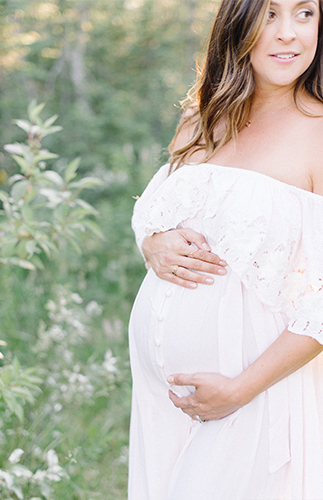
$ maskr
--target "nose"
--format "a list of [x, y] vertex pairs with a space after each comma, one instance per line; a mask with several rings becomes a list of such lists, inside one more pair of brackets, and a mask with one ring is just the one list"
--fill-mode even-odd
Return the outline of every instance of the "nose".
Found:
[[296, 37], [293, 20], [289, 17], [286, 17], [281, 19], [277, 27], [277, 39], [285, 43], [288, 43], [294, 40]]

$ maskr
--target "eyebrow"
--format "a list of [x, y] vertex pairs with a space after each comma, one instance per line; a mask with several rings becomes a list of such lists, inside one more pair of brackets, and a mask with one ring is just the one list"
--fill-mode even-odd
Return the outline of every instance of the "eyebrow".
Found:
[[[299, 2], [298, 1], [297, 6], [310, 3], [314, 3], [317, 7], [317, 3], [316, 0], [303, 0]], [[274, 1], [272, 1], [271, 0], [270, 5], [278, 5], [278, 3]]]

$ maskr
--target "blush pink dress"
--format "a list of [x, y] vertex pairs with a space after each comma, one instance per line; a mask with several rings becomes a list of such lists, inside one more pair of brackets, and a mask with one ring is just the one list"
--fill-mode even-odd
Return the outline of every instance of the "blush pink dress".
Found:
[[[323, 197], [314, 194], [252, 171], [207, 164], [187, 164], [168, 176], [169, 165], [162, 166], [134, 207], [133, 224], [139, 248], [145, 236], [175, 228], [191, 228], [203, 234], [214, 252], [228, 262], [226, 277], [216, 277], [213, 286], [199, 285], [196, 290], [186, 289], [159, 279], [152, 270], [148, 271], [135, 301], [130, 320], [130, 349], [133, 378], [133, 396], [130, 441], [129, 500], [323, 500], [323, 356], [319, 356], [305, 366], [259, 395], [250, 403], [226, 418], [201, 424], [190, 418], [169, 401], [167, 375], [177, 373], [214, 372], [230, 377], [237, 376], [266, 350], [287, 326], [292, 333], [313, 337], [323, 344]], [[193, 391], [193, 387], [173, 387], [177, 395], [186, 395]]]

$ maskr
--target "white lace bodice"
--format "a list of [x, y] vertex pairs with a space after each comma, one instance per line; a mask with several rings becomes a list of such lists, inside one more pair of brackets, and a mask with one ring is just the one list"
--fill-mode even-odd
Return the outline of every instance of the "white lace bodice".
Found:
[[156, 174], [135, 206], [132, 222], [139, 249], [145, 236], [175, 228], [191, 227], [205, 236], [213, 252], [224, 258], [246, 287], [254, 291], [263, 303], [273, 311], [286, 313], [290, 317], [289, 330], [295, 333], [309, 335], [323, 343], [323, 197], [284, 183], [260, 173], [236, 168], [205, 164], [193, 165], [189, 163], [168, 176], [169, 165], [163, 166]]

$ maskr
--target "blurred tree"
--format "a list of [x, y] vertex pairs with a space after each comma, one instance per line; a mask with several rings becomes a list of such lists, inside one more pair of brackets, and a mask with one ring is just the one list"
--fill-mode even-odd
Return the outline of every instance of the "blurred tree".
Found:
[[[120, 294], [129, 297], [128, 308], [144, 268], [133, 251], [134, 243], [129, 224], [133, 203], [132, 196], [140, 194], [160, 162], [161, 155], [172, 138], [179, 115], [178, 104], [195, 78], [194, 62], [208, 28], [216, 5], [206, 0], [190, 0], [184, 4], [176, 0], [71, 0], [2, 0], [0, 19], [0, 184], [14, 173], [8, 157], [3, 155], [3, 145], [12, 141], [12, 130], [8, 125], [13, 118], [20, 117], [31, 99], [47, 103], [48, 116], [56, 112], [60, 117], [59, 122], [65, 133], [47, 138], [45, 146], [59, 154], [60, 158], [53, 167], [59, 174], [74, 156], [82, 156], [80, 172], [84, 174], [89, 172], [102, 179], [105, 187], [95, 196], [89, 193], [86, 199], [99, 206], [107, 238], [106, 245], [88, 251], [96, 253], [97, 262], [88, 278], [96, 283], [95, 292], [105, 289], [109, 299], [115, 302]], [[76, 273], [84, 272], [89, 266], [87, 257], [85, 261], [72, 262]], [[113, 276], [127, 273], [127, 277], [116, 282]], [[111, 272], [111, 265], [118, 270]]]
[[87, 0], [60, 0], [44, 2], [38, 1], [13, 0], [4, 2], [1, 13], [1, 25], [0, 68], [2, 85], [0, 109], [2, 140], [8, 142], [7, 122], [32, 99], [49, 102], [50, 110], [64, 117], [62, 125], [67, 131], [63, 139], [55, 138], [59, 147], [59, 153], [68, 156], [83, 155], [85, 168], [95, 168], [98, 164], [106, 168], [131, 170], [130, 165], [141, 163], [149, 158], [150, 162], [170, 140], [177, 118], [176, 110], [172, 105], [184, 96], [188, 86], [195, 78], [191, 69], [201, 41], [200, 35], [204, 36], [214, 6], [205, 0], [191, 0], [184, 5], [176, 0], [98, 0], [94, 2]]

